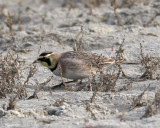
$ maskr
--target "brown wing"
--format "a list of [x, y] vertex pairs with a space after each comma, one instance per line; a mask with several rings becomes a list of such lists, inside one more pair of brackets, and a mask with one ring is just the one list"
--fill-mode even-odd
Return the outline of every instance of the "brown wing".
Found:
[[[70, 67], [68, 68], [73, 68], [72, 70], [77, 68], [82, 69], [90, 70], [90, 69], [92, 65], [92, 68], [102, 67], [103, 66], [110, 63], [114, 63], [114, 60], [112, 58], [108, 58], [103, 56], [99, 56], [95, 54], [83, 52], [70, 51], [70, 52], [63, 53], [62, 56], [61, 56], [59, 61], [63, 62], [64, 66], [67, 66], [67, 68]], [[71, 65], [73, 66], [70, 66]]]

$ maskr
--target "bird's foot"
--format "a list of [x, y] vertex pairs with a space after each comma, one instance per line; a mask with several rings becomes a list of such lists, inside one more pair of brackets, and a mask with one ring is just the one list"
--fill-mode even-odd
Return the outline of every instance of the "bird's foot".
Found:
[[61, 88], [59, 87], [64, 86], [63, 82], [59, 84], [52, 87], [51, 89], [53, 90], [57, 88]]
[[79, 83], [80, 84], [84, 83], [82, 81], [82, 78]]

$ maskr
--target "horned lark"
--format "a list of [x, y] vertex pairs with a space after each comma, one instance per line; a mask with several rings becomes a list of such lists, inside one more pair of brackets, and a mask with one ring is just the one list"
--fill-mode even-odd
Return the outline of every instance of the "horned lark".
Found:
[[88, 77], [92, 74], [96, 74], [97, 71], [107, 65], [111, 65], [111, 64], [115, 63], [115, 60], [111, 58], [108, 58], [103, 56], [99, 56], [95, 54], [83, 52], [77, 51], [71, 51], [63, 53], [51, 52], [47, 51], [40, 54], [38, 59], [34, 61], [34, 63], [38, 62], [44, 66], [48, 67], [56, 76], [61, 76], [68, 79], [73, 79], [71, 80], [75, 81], [80, 79], [81, 80]]

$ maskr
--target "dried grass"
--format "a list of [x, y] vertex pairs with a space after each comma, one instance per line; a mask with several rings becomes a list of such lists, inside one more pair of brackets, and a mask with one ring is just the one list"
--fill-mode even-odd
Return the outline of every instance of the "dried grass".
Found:
[[[26, 88], [26, 86], [31, 78], [32, 78], [35, 73], [37, 69], [36, 66], [30, 67], [30, 69], [27, 77], [25, 81], [23, 83], [22, 78], [22, 74], [23, 76], [22, 69], [24, 68], [25, 64], [23, 60], [19, 58], [19, 56], [18, 55], [14, 53], [8, 52], [7, 55], [0, 54], [0, 98], [6, 98], [10, 95], [14, 96], [19, 99], [24, 98], [26, 98], [28, 96]], [[14, 97], [13, 99], [15, 99]]]
[[[118, 64], [117, 63], [121, 62], [125, 60], [124, 57], [124, 53], [123, 44], [125, 39], [124, 38], [122, 42], [119, 47], [119, 48], [116, 52], [116, 63], [114, 66], [112, 71], [106, 71], [108, 72], [104, 73], [103, 69], [99, 66], [101, 62], [101, 60], [100, 62], [102, 56], [99, 57], [99, 59], [95, 60], [97, 63], [97, 68], [99, 69], [97, 73], [98, 74], [99, 74], [97, 79], [96, 80], [94, 76], [91, 78], [93, 78], [90, 84], [92, 85], [90, 86], [95, 85], [96, 85], [96, 89], [91, 98], [91, 102], [93, 102], [98, 92], [98, 91], [102, 91], [109, 92], [109, 91], [113, 92], [117, 92], [115, 88], [115, 87], [117, 84], [117, 82], [121, 74], [124, 77], [126, 77], [125, 73], [123, 72], [122, 67]], [[125, 87], [120, 89], [119, 91], [121, 91], [126, 89], [132, 84], [128, 84], [126, 87], [125, 89]], [[111, 64], [107, 65], [108, 66]]]
[[93, 117], [93, 120], [97, 120], [96, 116], [95, 115], [92, 110], [90, 105], [89, 102], [86, 101], [85, 103], [86, 107], [86, 111], [90, 112], [91, 114], [92, 119]]
[[139, 107], [144, 106], [142, 102], [141, 101], [142, 98], [145, 93], [150, 86], [149, 84], [148, 87], [144, 89], [144, 91], [140, 94], [139, 94], [136, 99], [134, 96], [133, 101], [131, 107], [132, 110], [136, 108], [137, 107]]
[[[0, 54], [0, 80], [1, 78], [0, 87], [0, 95], [1, 99], [3, 97], [7, 97], [7, 94], [15, 93], [19, 92], [24, 93], [22, 92], [21, 92], [23, 87], [21, 79], [21, 72], [19, 70], [21, 66], [22, 61], [19, 59], [18, 55], [8, 52], [9, 53], [5, 56], [1, 54], [3, 53]], [[25, 97], [25, 94], [22, 94], [21, 96], [24, 95]], [[20, 97], [20, 93], [19, 95]]]
[[149, 104], [148, 105], [146, 108], [144, 115], [141, 117], [141, 119], [150, 117], [156, 114], [160, 113], [160, 93], [158, 92], [156, 92], [155, 95], [155, 97], [151, 103]]
[[9, 100], [9, 104], [7, 108], [7, 110], [15, 110], [17, 108], [16, 104], [16, 100], [17, 96], [14, 97], [14, 98], [10, 96]]
[[[82, 42], [84, 34], [83, 26], [81, 26], [81, 30], [76, 36], [74, 40], [73, 49], [75, 51], [83, 51], [83, 47], [82, 46], [83, 42]], [[80, 39], [78, 39], [80, 35], [81, 35]], [[78, 40], [79, 40], [79, 41], [78, 42]], [[77, 47], [77, 45], [78, 45], [78, 46]]]
[[140, 79], [146, 79], [144, 80], [149, 79], [156, 79], [158, 76], [158, 69], [160, 65], [159, 61], [159, 57], [154, 57], [147, 55], [144, 54], [142, 45], [140, 42], [140, 55], [139, 59], [141, 64], [145, 70], [145, 72], [141, 75]]
[[57, 99], [53, 105], [53, 106], [57, 106], [57, 107], [61, 106], [64, 101], [66, 101], [66, 99], [64, 98], [59, 98], [61, 99]]

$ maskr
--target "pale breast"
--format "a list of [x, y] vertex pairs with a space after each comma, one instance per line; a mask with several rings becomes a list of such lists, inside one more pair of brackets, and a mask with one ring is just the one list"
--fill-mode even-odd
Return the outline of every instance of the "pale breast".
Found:
[[83, 79], [89, 77], [90, 73], [89, 72], [85, 72], [75, 71], [67, 69], [63, 77], [70, 79], [76, 80], [81, 79]]
[[[83, 79], [89, 77], [90, 73], [89, 72], [85, 72], [77, 70], [77, 71], [69, 69], [65, 69], [65, 71], [62, 75], [62, 77], [69, 79], [78, 80], [79, 79]], [[57, 76], [61, 76], [61, 71], [59, 65], [57, 67], [53, 72], [53, 74]]]
[[53, 74], [57, 76], [61, 76], [61, 74], [59, 65], [59, 63], [57, 67], [53, 72]]

